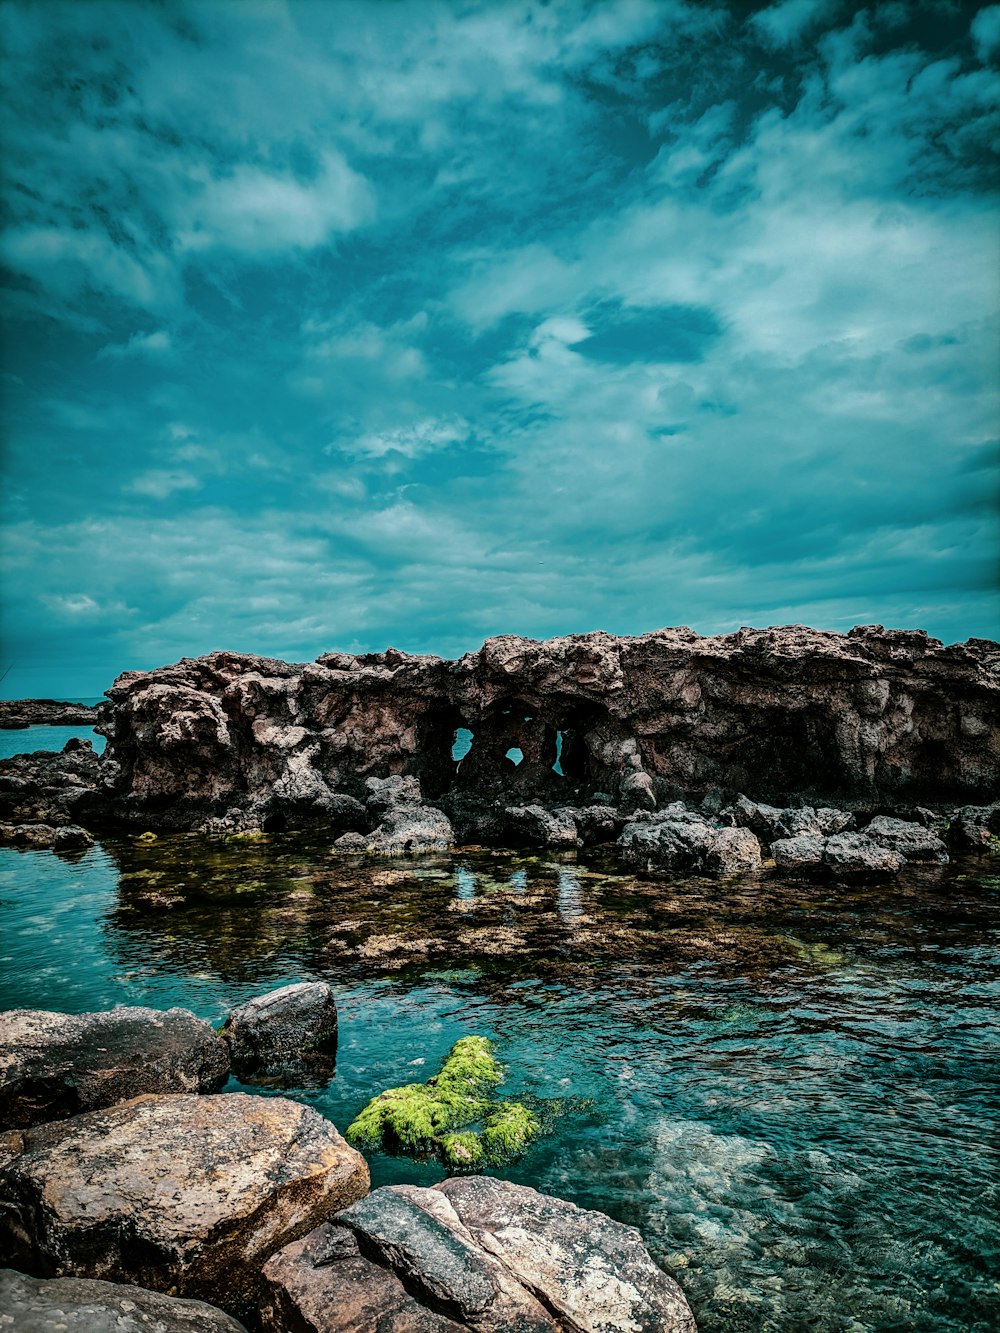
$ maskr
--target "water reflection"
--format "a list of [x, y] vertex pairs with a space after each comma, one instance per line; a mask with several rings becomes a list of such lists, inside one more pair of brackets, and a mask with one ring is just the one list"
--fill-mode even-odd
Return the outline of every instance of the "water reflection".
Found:
[[[492, 1035], [512, 1068], [511, 1087], [544, 1098], [585, 1099], [505, 1174], [636, 1224], [688, 1291], [703, 1330], [986, 1330], [998, 1326], [1000, 1099], [1000, 972], [995, 869], [982, 862], [914, 871], [896, 885], [844, 891], [772, 881], [735, 887], [636, 879], [602, 856], [517, 856], [486, 852], [378, 864], [341, 857], [300, 835], [224, 844], [180, 835], [148, 843], [112, 840], [69, 865], [45, 853], [0, 853], [0, 981], [3, 1004], [84, 1010], [118, 1003], [185, 1004], [213, 1022], [252, 994], [287, 981], [323, 977], [337, 984], [341, 1041], [332, 1082], [294, 1091], [343, 1126], [377, 1090], [421, 1078], [465, 1031]], [[440, 1166], [373, 1155], [375, 1182], [440, 1179]]]

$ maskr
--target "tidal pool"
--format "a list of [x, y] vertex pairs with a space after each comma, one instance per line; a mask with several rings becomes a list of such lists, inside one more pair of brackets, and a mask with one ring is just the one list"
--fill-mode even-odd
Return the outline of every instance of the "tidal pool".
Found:
[[[427, 1079], [459, 1035], [478, 1032], [493, 1038], [510, 1073], [502, 1094], [567, 1099], [569, 1110], [505, 1175], [636, 1225], [656, 1258], [683, 1284], [703, 1332], [913, 1330], [988, 1333], [1000, 1326], [1000, 865], [983, 860], [910, 871], [896, 885], [837, 890], [791, 882], [733, 885], [636, 879], [600, 855], [527, 856], [481, 851], [380, 863], [345, 858], [302, 835], [225, 842], [178, 834], [150, 842], [113, 838], [72, 860], [41, 852], [0, 851], [0, 1006], [85, 1011], [119, 1004], [182, 1005], [217, 1024], [233, 1004], [291, 980], [323, 978], [335, 985], [341, 1017], [336, 1075], [327, 1086], [289, 1090], [344, 1127], [371, 1096], [388, 1086]], [[373, 1183], [443, 1179], [441, 1164], [372, 1154]]]

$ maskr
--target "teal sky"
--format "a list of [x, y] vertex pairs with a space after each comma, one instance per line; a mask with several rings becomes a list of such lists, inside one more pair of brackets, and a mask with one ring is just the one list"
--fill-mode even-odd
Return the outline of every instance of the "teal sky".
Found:
[[627, 634], [678, 623], [706, 632], [797, 621], [835, 630], [866, 622], [924, 628], [946, 640], [998, 636], [998, 73], [1000, 5], [891, 0], [864, 8], [831, 0], [784, 0], [769, 7], [729, 2], [433, 3], [389, 0], [5, 3], [0, 3], [3, 48], [4, 502], [4, 696], [99, 694], [118, 673], [224, 647], [306, 660], [327, 649], [465, 652], [501, 631], [540, 636], [599, 628]]

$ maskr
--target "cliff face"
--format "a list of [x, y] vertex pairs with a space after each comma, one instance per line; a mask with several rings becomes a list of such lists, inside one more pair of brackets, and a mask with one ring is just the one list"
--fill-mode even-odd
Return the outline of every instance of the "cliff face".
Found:
[[[625, 639], [599, 632], [539, 642], [503, 635], [456, 662], [397, 652], [359, 656], [328, 654], [305, 666], [225, 652], [119, 678], [109, 692], [112, 716], [101, 728], [109, 739], [114, 806], [121, 815], [168, 813], [174, 827], [193, 827], [210, 815], [251, 810], [275, 828], [322, 814], [349, 827], [367, 778], [403, 775], [418, 778], [424, 797], [443, 805], [503, 801], [584, 804], [600, 794], [639, 804], [701, 794], [714, 787], [774, 799], [976, 801], [994, 799], [1000, 786], [1000, 645], [982, 639], [948, 647], [920, 632], [886, 631], [876, 625], [838, 634], [794, 627], [703, 637], [681, 627]], [[451, 751], [459, 728], [472, 732], [471, 750], [458, 762]]]

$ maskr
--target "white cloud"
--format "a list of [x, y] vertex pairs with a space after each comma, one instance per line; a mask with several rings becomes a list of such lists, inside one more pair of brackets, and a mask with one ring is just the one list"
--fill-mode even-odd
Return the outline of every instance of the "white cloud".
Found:
[[970, 31], [972, 39], [980, 59], [985, 61], [1000, 51], [1000, 5], [991, 5], [980, 10], [973, 20]]
[[108, 344], [98, 352], [98, 359], [109, 358], [115, 359], [136, 356], [163, 357], [172, 351], [172, 341], [169, 333], [163, 329], [146, 334], [134, 334], [124, 344]]
[[783, 1], [753, 15], [750, 21], [769, 44], [779, 47], [791, 46], [810, 29], [827, 17], [832, 9], [831, 0], [784, 0]]
[[201, 481], [191, 473], [178, 470], [152, 469], [139, 475], [124, 487], [125, 492], [161, 500], [179, 492], [198, 490], [201, 486]]
[[411, 425], [383, 432], [374, 432], [363, 435], [342, 447], [347, 451], [363, 457], [377, 459], [393, 453], [412, 459], [444, 449], [469, 437], [469, 424], [463, 420], [426, 419]]

